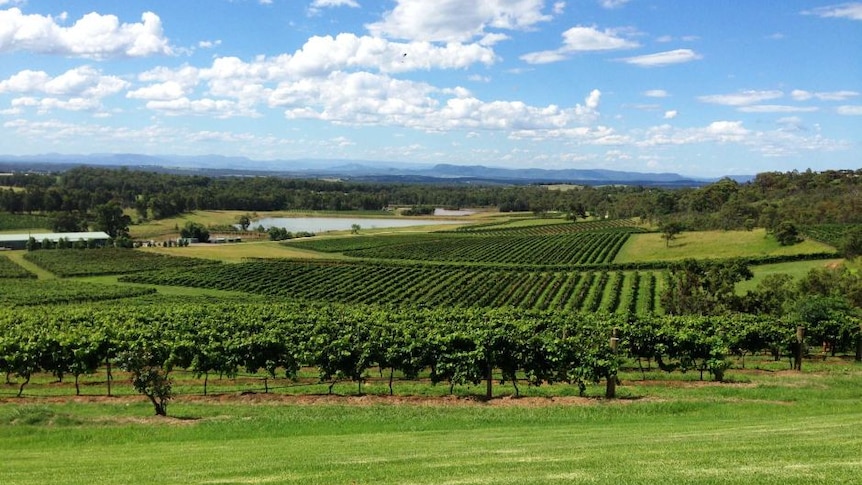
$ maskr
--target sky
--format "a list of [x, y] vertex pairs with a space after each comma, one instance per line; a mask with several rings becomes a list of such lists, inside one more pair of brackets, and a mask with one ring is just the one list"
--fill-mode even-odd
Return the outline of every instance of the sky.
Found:
[[424, 165], [440, 163], [516, 168], [601, 169], [708, 176], [796, 170], [862, 169], [862, 2], [742, 0], [474, 0], [202, 0], [122, 2], [102, 0], [0, 0], [0, 155], [119, 153], [240, 156], [261, 160], [329, 160], [381, 161]]

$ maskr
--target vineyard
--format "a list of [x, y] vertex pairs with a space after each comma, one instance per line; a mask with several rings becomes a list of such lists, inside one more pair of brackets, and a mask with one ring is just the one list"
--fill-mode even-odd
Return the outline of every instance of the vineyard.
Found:
[[217, 264], [213, 261], [183, 257], [177, 257], [116, 248], [104, 248], [100, 249], [89, 249], [43, 250], [28, 252], [23, 258], [61, 277], [86, 276], [112, 274], [125, 274], [146, 271], [151, 271], [169, 268], [191, 268], [206, 265]]
[[11, 278], [35, 278], [35, 275], [14, 262], [4, 255], [0, 254], [0, 279]]
[[644, 230], [628, 219], [616, 219], [612, 220], [600, 220], [580, 222], [527, 225], [521, 225], [514, 223], [494, 223], [463, 226], [451, 231], [458, 233], [481, 234], [501, 236], [519, 235], [524, 236], [542, 236], [579, 233], [584, 232], [618, 231], [633, 232], [643, 232]]
[[29, 229], [51, 229], [51, 218], [43, 215], [27, 214], [13, 214], [0, 211], [0, 231], [28, 230]]
[[819, 225], [814, 225], [803, 228], [803, 232], [806, 237], [828, 244], [835, 247], [840, 247], [843, 243], [845, 235], [848, 230], [858, 226], [853, 224], [821, 224]]
[[152, 288], [113, 285], [84, 282], [73, 282], [55, 280], [37, 281], [32, 279], [23, 281], [18, 280], [0, 279], [0, 305], [7, 307], [76, 303], [120, 299], [152, 294], [157, 291]]
[[[729, 357], [767, 351], [778, 357], [789, 354], [794, 347], [796, 324], [773, 318], [737, 315], [730, 317], [631, 317], [563, 312], [547, 312], [506, 309], [483, 310], [408, 308], [356, 305], [321, 305], [300, 303], [220, 304], [177, 303], [124, 305], [46, 306], [24, 310], [0, 309], [0, 371], [16, 377], [19, 396], [35, 372], [78, 377], [99, 371], [107, 363], [136, 355], [161, 369], [183, 368], [204, 379], [210, 374], [234, 376], [241, 371], [294, 378], [301, 367], [317, 368], [319, 382], [351, 381], [360, 386], [373, 370], [388, 371], [391, 392], [392, 378], [417, 379], [421, 374], [434, 383], [448, 383], [451, 392], [454, 386], [488, 381], [489, 393], [493, 372], [517, 386], [518, 381], [535, 387], [556, 382], [574, 384], [583, 392], [585, 384], [614, 377], [624, 358], [639, 364], [644, 359], [655, 361], [663, 371], [696, 371], [722, 381]], [[844, 351], [859, 333], [859, 321], [846, 322], [847, 337], [834, 343]], [[810, 328], [811, 344], [819, 343], [829, 329]], [[616, 332], [618, 354], [609, 345], [609, 339]]]
[[353, 257], [379, 259], [530, 265], [550, 265], [573, 266], [611, 264], [633, 230], [623, 228], [613, 230], [538, 235], [483, 233], [485, 235], [434, 234], [418, 236], [367, 236], [302, 242], [290, 245], [294, 247], [332, 253], [337, 252]]
[[659, 311], [656, 288], [660, 281], [660, 273], [639, 271], [529, 271], [498, 267], [389, 264], [380, 263], [268, 260], [228, 265], [213, 265], [184, 270], [178, 269], [123, 276], [120, 281], [159, 285], [186, 286], [248, 292], [287, 299], [352, 303], [382, 303], [387, 304], [468, 307], [496, 307], [509, 306], [526, 309], [552, 309], [594, 312], [601, 310], [611, 313], [635, 312], [645, 314]]

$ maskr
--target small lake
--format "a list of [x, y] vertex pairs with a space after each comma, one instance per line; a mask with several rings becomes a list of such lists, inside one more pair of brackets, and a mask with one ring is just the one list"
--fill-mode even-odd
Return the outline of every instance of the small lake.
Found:
[[450, 224], [458, 224], [462, 222], [456, 221], [403, 218], [347, 218], [325, 217], [275, 217], [273, 218], [262, 218], [251, 223], [250, 228], [256, 228], [261, 225], [266, 229], [273, 227], [283, 228], [291, 232], [305, 232], [320, 233], [329, 231], [350, 230], [353, 224], [357, 224], [363, 229], [386, 228], [395, 228], [415, 226]]

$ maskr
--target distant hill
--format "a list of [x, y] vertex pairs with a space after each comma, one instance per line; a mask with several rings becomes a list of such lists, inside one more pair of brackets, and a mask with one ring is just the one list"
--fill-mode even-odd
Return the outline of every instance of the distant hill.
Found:
[[[444, 164], [430, 165], [374, 161], [297, 159], [260, 161], [242, 157], [231, 157], [215, 155], [199, 156], [118, 154], [66, 155], [62, 153], [30, 156], [0, 156], [0, 166], [15, 170], [60, 171], [77, 166], [124, 167], [174, 173], [194, 173], [210, 176], [278, 176], [304, 178], [333, 178], [382, 182], [427, 183], [494, 183], [517, 184], [546, 183], [573, 183], [590, 185], [700, 186], [718, 179], [686, 177], [675, 173], [649, 173], [618, 171], [602, 169], [551, 169], [531, 168], [517, 169], [471, 165]], [[738, 175], [730, 177], [740, 182], [752, 180], [750, 175]]]

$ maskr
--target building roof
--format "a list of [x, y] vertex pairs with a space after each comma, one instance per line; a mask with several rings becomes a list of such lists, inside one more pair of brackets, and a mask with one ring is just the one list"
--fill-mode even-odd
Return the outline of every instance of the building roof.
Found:
[[11, 234], [0, 234], [0, 242], [26, 241], [31, 237], [38, 241], [43, 241], [45, 238], [55, 242], [62, 238], [72, 241], [85, 240], [99, 240], [110, 239], [109, 235], [101, 230], [94, 232], [78, 232], [56, 233], [33, 233]]

